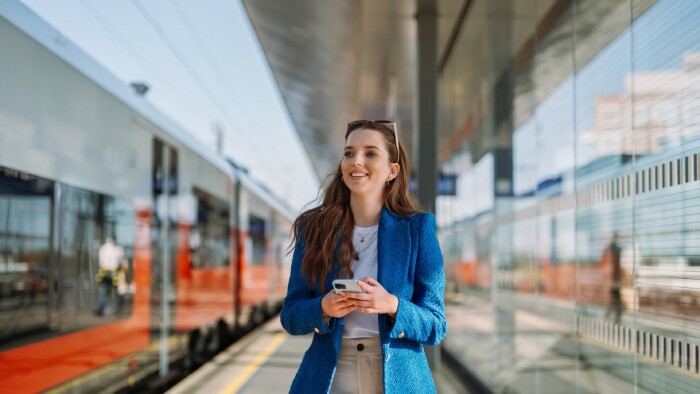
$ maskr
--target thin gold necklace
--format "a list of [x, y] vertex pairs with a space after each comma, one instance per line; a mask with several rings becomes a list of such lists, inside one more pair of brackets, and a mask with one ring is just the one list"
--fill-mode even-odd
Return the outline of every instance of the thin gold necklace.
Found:
[[363, 234], [363, 233], [359, 231], [359, 229], [361, 227], [355, 226], [355, 232], [359, 237], [360, 235], [360, 243], [364, 243], [366, 237], [370, 235], [372, 235], [372, 233], [378, 232], [378, 225], [370, 226], [370, 230]]
[[[374, 234], [368, 235], [367, 242], [363, 244], [362, 250], [361, 248], [359, 251], [357, 247], [355, 248], [358, 254], [359, 255], [365, 252], [378, 238], [378, 231], [374, 232], [372, 233]], [[363, 243], [363, 240], [359, 241]]]

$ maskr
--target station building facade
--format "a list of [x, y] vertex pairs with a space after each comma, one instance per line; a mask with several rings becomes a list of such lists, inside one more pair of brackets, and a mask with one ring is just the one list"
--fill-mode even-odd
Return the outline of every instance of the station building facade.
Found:
[[496, 392], [545, 393], [558, 386], [570, 392], [697, 392], [700, 382], [698, 358], [700, 293], [700, 79], [700, 3], [680, 0], [565, 0], [502, 0], [471, 3], [449, 58], [440, 73], [439, 88], [440, 172], [457, 175], [456, 195], [438, 197], [437, 211], [450, 288], [470, 307], [453, 316], [446, 344], [477, 377]]

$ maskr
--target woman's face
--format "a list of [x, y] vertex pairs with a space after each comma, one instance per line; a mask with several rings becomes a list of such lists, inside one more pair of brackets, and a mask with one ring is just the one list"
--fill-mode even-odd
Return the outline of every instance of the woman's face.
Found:
[[348, 136], [341, 165], [341, 170], [345, 185], [349, 188], [352, 194], [371, 197], [372, 196], [382, 197], [387, 182], [395, 178], [399, 170], [399, 164], [389, 162], [389, 153], [386, 148], [385, 141], [381, 133], [375, 130], [367, 129], [359, 129], [354, 131]]

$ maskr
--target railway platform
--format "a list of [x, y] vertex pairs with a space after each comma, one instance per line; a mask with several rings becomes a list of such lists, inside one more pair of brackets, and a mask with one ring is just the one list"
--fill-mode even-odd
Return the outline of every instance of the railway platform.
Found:
[[[300, 363], [303, 354], [310, 344], [312, 336], [290, 336], [282, 328], [277, 316], [267, 323], [235, 343], [169, 390], [169, 394], [215, 393], [222, 394], [245, 393], [287, 393]], [[452, 394], [470, 392], [460, 382], [449, 368], [444, 365], [434, 377], [439, 393]]]
[[[545, 393], [581, 392], [586, 393], [633, 393], [657, 394], [666, 393], [696, 393], [700, 387], [700, 379], [695, 330], [686, 325], [686, 336], [680, 336], [674, 326], [682, 323], [680, 319], [654, 319], [654, 315], [642, 313], [624, 313], [619, 324], [606, 320], [606, 308], [520, 294], [494, 299], [484, 293], [469, 291], [446, 293], [446, 309], [449, 331], [441, 346], [443, 362], [439, 372], [433, 376], [440, 393], [536, 392]], [[277, 316], [267, 323], [240, 340], [172, 388], [168, 393], [286, 393], [312, 336], [289, 336], [281, 327]]]

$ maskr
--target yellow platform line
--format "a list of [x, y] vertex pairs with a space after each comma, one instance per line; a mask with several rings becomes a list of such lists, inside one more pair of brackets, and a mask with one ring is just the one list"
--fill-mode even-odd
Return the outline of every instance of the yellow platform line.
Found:
[[281, 345], [286, 340], [287, 334], [285, 333], [277, 333], [270, 343], [264, 348], [262, 352], [258, 354], [254, 360], [250, 362], [238, 376], [227, 386], [218, 393], [220, 394], [232, 394], [237, 393], [240, 389], [254, 374]]

